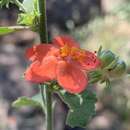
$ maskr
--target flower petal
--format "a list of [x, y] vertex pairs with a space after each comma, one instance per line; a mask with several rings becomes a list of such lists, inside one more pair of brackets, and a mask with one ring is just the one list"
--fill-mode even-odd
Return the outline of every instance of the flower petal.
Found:
[[56, 77], [56, 73], [57, 59], [55, 57], [51, 56], [50, 57], [46, 57], [42, 62], [42, 63], [38, 61], [36, 61], [30, 65], [30, 66], [25, 73], [25, 79], [36, 83], [42, 83], [47, 81], [54, 80]]
[[60, 61], [58, 64], [57, 69], [57, 78], [59, 85], [69, 92], [72, 93], [79, 93], [83, 91], [86, 87], [87, 83], [88, 83], [87, 78], [84, 72], [82, 71], [73, 64], [70, 64], [64, 61]]
[[34, 61], [36, 58], [35, 54], [34, 47], [30, 48], [27, 48], [26, 52], [25, 53], [26, 58], [30, 60], [30, 61]]
[[79, 47], [79, 44], [75, 41], [74, 40], [74, 39], [68, 36], [57, 36], [54, 38], [52, 43], [57, 46], [61, 47], [65, 45], [67, 45], [71, 47]]
[[40, 45], [36, 45], [31, 48], [27, 49], [25, 54], [28, 59], [32, 61], [33, 61], [37, 60], [42, 61], [45, 56], [48, 55], [56, 55], [57, 52], [58, 54], [58, 49], [52, 45], [50, 44], [38, 44]]
[[39, 69], [40, 64], [37, 60], [36, 62], [32, 63], [26, 71], [24, 75], [25, 79], [33, 83], [42, 83], [50, 79], [46, 78], [48, 77], [45, 77], [37, 75], [37, 73], [33, 70], [36, 70], [38, 68]]
[[99, 67], [100, 63], [100, 61], [94, 53], [87, 51], [86, 52], [84, 59], [80, 61], [80, 63], [83, 68], [83, 69], [88, 70], [97, 69], [95, 68]]

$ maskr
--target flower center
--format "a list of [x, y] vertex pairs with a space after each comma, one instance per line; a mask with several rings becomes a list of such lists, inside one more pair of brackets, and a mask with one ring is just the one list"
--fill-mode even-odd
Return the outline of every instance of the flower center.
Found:
[[64, 46], [60, 48], [60, 53], [61, 57], [66, 58], [64, 57], [69, 57], [74, 60], [79, 61], [83, 60], [84, 59], [86, 55], [84, 50], [76, 47], [71, 47], [66, 44]]

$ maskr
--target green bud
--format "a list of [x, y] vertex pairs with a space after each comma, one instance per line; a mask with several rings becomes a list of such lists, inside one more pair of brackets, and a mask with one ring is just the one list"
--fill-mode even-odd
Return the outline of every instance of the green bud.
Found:
[[101, 67], [103, 68], [107, 66], [111, 63], [112, 63], [113, 60], [115, 60], [115, 56], [116, 57], [114, 53], [113, 53], [109, 50], [104, 50], [106, 51], [102, 51], [99, 56], [99, 58], [101, 61]]
[[109, 65], [102, 69], [107, 70], [113, 70], [117, 65], [119, 58], [120, 57], [116, 57]]
[[126, 63], [122, 60], [118, 60], [116, 67], [112, 70], [109, 70], [109, 75], [112, 77], [116, 77], [114, 78], [118, 77], [121, 77], [126, 71]]

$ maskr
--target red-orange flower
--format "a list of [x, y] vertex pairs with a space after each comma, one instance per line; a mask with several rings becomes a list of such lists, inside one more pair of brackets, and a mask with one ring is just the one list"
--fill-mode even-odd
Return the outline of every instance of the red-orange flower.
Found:
[[88, 83], [88, 79], [86, 74], [86, 70], [87, 71], [97, 68], [99, 64], [99, 60], [98, 59], [95, 55], [94, 53], [84, 50], [80, 48], [78, 43], [77, 43], [71, 38], [67, 36], [58, 36], [53, 39], [52, 44], [42, 44], [36, 45], [26, 51], [26, 55], [28, 59], [32, 61], [32, 63], [26, 71], [25, 74], [25, 79], [35, 83], [43, 83], [47, 81], [56, 80], [59, 84], [62, 87], [66, 90], [71, 93], [79, 93], [83, 91], [86, 87]]

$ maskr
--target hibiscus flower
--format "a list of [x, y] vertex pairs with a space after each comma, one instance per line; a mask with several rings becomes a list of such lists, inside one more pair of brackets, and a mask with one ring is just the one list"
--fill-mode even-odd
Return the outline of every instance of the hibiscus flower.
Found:
[[32, 63], [27, 69], [25, 73], [25, 79], [32, 82], [37, 83], [42, 83], [54, 80], [56, 80], [61, 87], [70, 93], [79, 93], [86, 89], [86, 88], [88, 84], [87, 72], [98, 67], [100, 63], [98, 59], [95, 54], [89, 51], [84, 50], [80, 48], [78, 43], [74, 41], [71, 37], [67, 36], [58, 36], [53, 39], [51, 44], [43, 44], [35, 45], [31, 48], [27, 49], [26, 53], [26, 57], [30, 60], [32, 61]]

